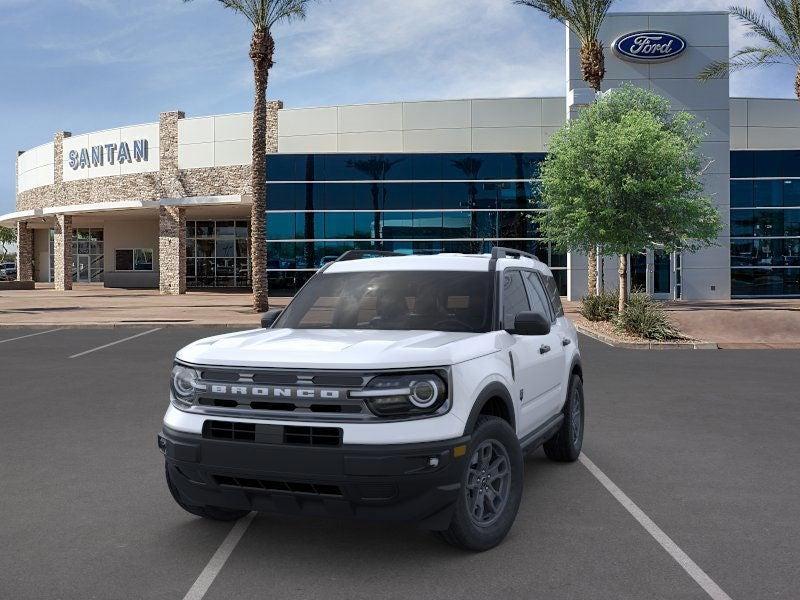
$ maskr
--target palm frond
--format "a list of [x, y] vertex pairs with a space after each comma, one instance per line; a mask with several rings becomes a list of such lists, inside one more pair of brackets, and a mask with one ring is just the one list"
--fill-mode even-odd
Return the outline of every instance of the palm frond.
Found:
[[786, 63], [790, 60], [785, 57], [784, 53], [778, 49], [774, 48], [750, 47], [745, 47], [734, 53], [728, 61], [714, 61], [704, 68], [698, 76], [699, 79], [703, 81], [725, 77], [732, 72], [767, 65]]
[[[279, 22], [305, 18], [307, 5], [316, 0], [218, 0], [224, 7], [235, 11], [241, 14], [250, 22], [254, 29], [269, 30]], [[187, 3], [193, 0], [182, 0]]]
[[544, 13], [549, 17], [566, 25], [583, 44], [597, 40], [602, 23], [615, 0], [514, 0], [515, 4], [531, 7]]
[[765, 4], [769, 12], [775, 20], [784, 31], [791, 45], [796, 49], [800, 46], [800, 2], [797, 0], [765, 0]]
[[[739, 7], [735, 6], [730, 8], [730, 13], [741, 21], [748, 29], [747, 35], [751, 37], [760, 37], [775, 49], [781, 51], [786, 57], [790, 59], [796, 64], [800, 64], [800, 50], [786, 35], [781, 33], [771, 24], [769, 20], [752, 9], [745, 7]], [[774, 5], [776, 0], [771, 0]]]

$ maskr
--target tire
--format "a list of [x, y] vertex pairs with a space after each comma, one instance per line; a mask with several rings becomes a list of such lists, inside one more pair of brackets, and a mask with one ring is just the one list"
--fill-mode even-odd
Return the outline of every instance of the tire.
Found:
[[562, 411], [564, 417], [561, 426], [554, 436], [543, 445], [546, 456], [550, 459], [557, 462], [573, 462], [577, 460], [581, 452], [584, 428], [584, 396], [582, 379], [575, 373], [571, 379], [566, 402]]
[[165, 474], [168, 487], [171, 494], [176, 503], [183, 509], [191, 514], [207, 519], [219, 521], [234, 521], [243, 517], [250, 512], [246, 510], [233, 510], [220, 507], [208, 506], [197, 506], [189, 504], [184, 501], [179, 491], [172, 481], [168, 466], [165, 462]]
[[[506, 421], [496, 417], [482, 416], [478, 419], [467, 453], [461, 489], [449, 528], [437, 534], [440, 538], [452, 545], [469, 551], [484, 551], [496, 546], [504, 539], [514, 523], [521, 501], [523, 486], [523, 456], [516, 434]], [[502, 462], [506, 464], [506, 475], [487, 480], [481, 467], [488, 455], [488, 464], [494, 464], [502, 472]], [[493, 496], [482, 490], [494, 490]]]

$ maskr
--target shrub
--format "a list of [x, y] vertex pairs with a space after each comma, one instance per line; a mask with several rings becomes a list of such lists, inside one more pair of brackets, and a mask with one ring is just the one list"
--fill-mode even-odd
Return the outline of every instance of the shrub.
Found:
[[618, 309], [618, 291], [605, 291], [600, 294], [584, 297], [581, 301], [580, 314], [589, 321], [610, 321], [616, 316]]
[[669, 318], [661, 305], [645, 294], [639, 293], [634, 293], [630, 297], [625, 309], [614, 321], [615, 326], [620, 330], [646, 339], [658, 341], [685, 339]]

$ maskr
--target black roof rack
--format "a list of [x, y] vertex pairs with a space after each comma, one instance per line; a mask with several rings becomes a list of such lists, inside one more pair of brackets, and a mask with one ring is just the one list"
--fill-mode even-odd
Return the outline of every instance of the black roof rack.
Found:
[[540, 260], [536, 256], [530, 253], [514, 249], [503, 247], [492, 247], [491, 259], [494, 260], [511, 257], [521, 258], [525, 257], [536, 261]]
[[355, 249], [347, 251], [337, 258], [335, 262], [382, 257], [393, 256], [405, 256], [402, 254], [397, 252], [362, 249]]

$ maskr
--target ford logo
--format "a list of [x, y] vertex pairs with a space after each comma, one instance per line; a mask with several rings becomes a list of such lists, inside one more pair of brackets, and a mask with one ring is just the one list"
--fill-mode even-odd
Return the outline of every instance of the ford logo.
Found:
[[687, 46], [686, 41], [681, 37], [672, 33], [652, 31], [645, 31], [626, 34], [615, 40], [613, 44], [613, 50], [617, 55], [626, 60], [640, 62], [654, 62], [670, 60], [675, 58], [684, 52]]

